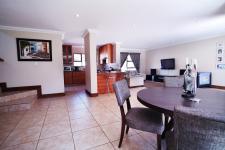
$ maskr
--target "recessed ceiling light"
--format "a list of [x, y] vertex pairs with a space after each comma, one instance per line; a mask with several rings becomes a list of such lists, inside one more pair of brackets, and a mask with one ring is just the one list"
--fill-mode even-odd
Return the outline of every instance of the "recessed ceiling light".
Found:
[[78, 14], [76, 14], [76, 18], [79, 18], [81, 16]]

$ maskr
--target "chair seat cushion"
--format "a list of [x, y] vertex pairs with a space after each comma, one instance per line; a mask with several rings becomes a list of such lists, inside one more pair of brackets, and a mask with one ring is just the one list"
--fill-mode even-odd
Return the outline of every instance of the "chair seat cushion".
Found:
[[163, 120], [163, 118], [162, 113], [157, 112], [152, 110], [148, 108], [131, 108], [126, 115], [126, 121], [129, 127], [139, 130], [150, 132], [161, 135], [164, 129]]

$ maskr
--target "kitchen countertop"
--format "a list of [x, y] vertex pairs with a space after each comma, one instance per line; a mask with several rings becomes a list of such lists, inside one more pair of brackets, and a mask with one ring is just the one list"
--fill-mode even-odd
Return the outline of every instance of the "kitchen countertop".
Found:
[[64, 70], [64, 72], [85, 72], [85, 70], [77, 70], [79, 71], [71, 70], [72, 71], [68, 70]]
[[99, 72], [96, 74], [114, 74], [119, 73], [126, 74], [124, 72], [118, 71], [112, 71], [108, 72], [104, 71], [103, 72]]
[[97, 77], [98, 91], [99, 94], [104, 94], [110, 92], [110, 93], [114, 92], [113, 85], [116, 81], [124, 79], [125, 75], [125, 73], [120, 71], [113, 71], [109, 72], [101, 72], [97, 73]]

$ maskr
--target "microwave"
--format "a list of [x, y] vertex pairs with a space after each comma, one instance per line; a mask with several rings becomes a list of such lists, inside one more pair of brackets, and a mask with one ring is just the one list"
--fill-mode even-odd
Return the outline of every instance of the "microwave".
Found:
[[72, 71], [71, 66], [64, 66], [64, 71]]

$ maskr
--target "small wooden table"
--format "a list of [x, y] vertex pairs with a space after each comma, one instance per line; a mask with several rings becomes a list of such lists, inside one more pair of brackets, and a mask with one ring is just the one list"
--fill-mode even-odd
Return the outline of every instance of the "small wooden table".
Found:
[[173, 126], [173, 120], [170, 122], [167, 121], [169, 115], [172, 119], [173, 115], [174, 107], [178, 105], [189, 107], [198, 108], [206, 111], [211, 113], [215, 113], [215, 115], [220, 114], [224, 114], [225, 116], [225, 91], [214, 89], [206, 88], [208, 89], [197, 89], [197, 93], [196, 98], [197, 98], [201, 99], [199, 103], [184, 99], [181, 95], [182, 93], [182, 89], [180, 88], [157, 87], [156, 87], [152, 88], [143, 89], [137, 93], [137, 98], [139, 102], [148, 107], [155, 110], [165, 114], [166, 118], [166, 124], [165, 131], [172, 128]]

